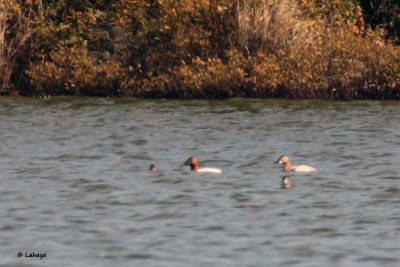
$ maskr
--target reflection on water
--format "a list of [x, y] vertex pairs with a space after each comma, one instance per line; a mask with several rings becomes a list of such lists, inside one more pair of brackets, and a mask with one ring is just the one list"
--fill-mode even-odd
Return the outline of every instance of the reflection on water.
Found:
[[293, 187], [293, 185], [291, 181], [290, 177], [287, 176], [283, 176], [282, 178], [281, 185], [281, 189], [289, 189]]
[[[225, 265], [248, 266], [282, 265], [319, 266], [330, 265], [358, 266], [399, 263], [400, 199], [400, 132], [398, 127], [400, 108], [399, 102], [340, 102], [231, 99], [224, 101], [185, 101], [79, 98], [60, 98], [49, 99], [0, 98], [0, 204], [3, 211], [0, 217], [0, 266], [111, 266], [170, 266]], [[282, 154], [290, 155], [294, 162], [307, 162], [318, 169], [312, 173], [290, 173], [291, 190], [282, 190], [281, 185], [285, 172], [272, 163]], [[197, 156], [203, 165], [224, 169], [222, 174], [194, 173], [180, 166], [190, 156]], [[17, 257], [19, 252], [48, 254], [44, 259]], [[149, 171], [150, 164], [156, 164], [158, 172]]]

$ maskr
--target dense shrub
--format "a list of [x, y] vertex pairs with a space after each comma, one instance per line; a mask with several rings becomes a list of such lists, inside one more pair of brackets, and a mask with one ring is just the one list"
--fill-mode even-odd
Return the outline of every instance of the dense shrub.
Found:
[[325, 0], [191, 0], [185, 1], [151, 0], [76, 1], [56, 0], [0, 1], [0, 8], [5, 11], [0, 14], [0, 93], [18, 93], [24, 95], [58, 95], [62, 94], [79, 95], [155, 97], [200, 98], [257, 97], [317, 98], [332, 99], [399, 99], [400, 77], [400, 48], [394, 44], [398, 42], [398, 4], [389, 0], [381, 1]]
[[30, 68], [27, 72], [31, 79], [30, 83], [35, 85], [34, 89], [38, 95], [57, 95], [61, 94], [68, 95], [81, 95], [114, 96], [120, 94], [119, 89], [121, 80], [126, 80], [126, 73], [120, 68], [119, 64], [111, 61], [101, 62], [94, 62], [92, 57], [88, 55], [86, 48], [79, 48], [75, 47], [71, 48], [66, 47], [62, 47], [53, 54], [49, 60], [45, 60], [38, 62]]
[[25, 63], [24, 52], [31, 34], [30, 34], [26, 25], [29, 23], [30, 19], [29, 15], [24, 14], [24, 10], [20, 6], [16, 0], [0, 0], [0, 94], [8, 94], [13, 91], [18, 84], [19, 73], [23, 67], [22, 65]]

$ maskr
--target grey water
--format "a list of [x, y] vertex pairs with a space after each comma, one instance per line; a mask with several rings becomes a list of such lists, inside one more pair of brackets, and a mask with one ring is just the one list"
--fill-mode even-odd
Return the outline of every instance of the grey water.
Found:
[[[220, 101], [151, 100], [59, 97], [48, 99], [4, 97], [0, 102], [0, 266], [371, 266], [384, 265], [400, 266], [400, 102], [361, 101], [345, 102], [235, 99]], [[318, 169], [316, 173], [285, 173], [280, 166], [272, 164], [282, 154], [289, 154], [294, 164], [308, 164]], [[194, 173], [181, 164], [190, 156], [197, 156], [201, 166], [222, 168], [223, 174]], [[284, 176], [290, 177], [294, 188], [281, 190], [281, 181]], [[159, 172], [147, 171], [151, 163], [158, 165]]]

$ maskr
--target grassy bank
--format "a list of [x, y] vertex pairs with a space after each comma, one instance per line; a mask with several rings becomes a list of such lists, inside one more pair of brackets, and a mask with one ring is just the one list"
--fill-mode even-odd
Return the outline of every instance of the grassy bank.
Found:
[[109, 0], [100, 1], [32, 0], [28, 1], [0, 0], [0, 40], [0, 94], [35, 95], [71, 95], [193, 98], [272, 97], [303, 99], [315, 98], [328, 99], [400, 99], [400, 19], [400, 5], [389, 0], [379, 1], [327, 0], [235, 0], [197, 0], [179, 1], [157, 0]]

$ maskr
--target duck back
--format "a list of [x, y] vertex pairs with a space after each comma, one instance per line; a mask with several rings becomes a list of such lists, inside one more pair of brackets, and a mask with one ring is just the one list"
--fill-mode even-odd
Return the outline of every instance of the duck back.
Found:
[[222, 170], [217, 168], [210, 168], [204, 167], [206, 168], [200, 168], [196, 171], [198, 172], [207, 173], [222, 173]]
[[300, 172], [307, 172], [316, 171], [316, 169], [310, 166], [306, 165], [296, 165], [298, 166], [293, 166], [292, 169], [293, 171]]

